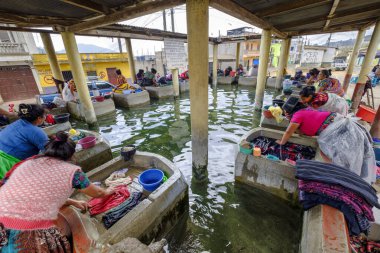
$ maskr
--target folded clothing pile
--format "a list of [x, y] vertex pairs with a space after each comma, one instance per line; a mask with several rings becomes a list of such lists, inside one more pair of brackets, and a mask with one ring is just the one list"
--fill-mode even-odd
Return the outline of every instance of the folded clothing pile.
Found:
[[100, 198], [94, 198], [92, 199], [88, 202], [89, 206], [89, 212], [91, 216], [97, 215], [105, 212], [119, 205], [129, 198], [130, 197], [130, 193], [126, 185], [120, 185], [115, 188], [115, 192], [114, 193], [104, 197]]
[[291, 160], [296, 161], [300, 159], [306, 159], [310, 160], [314, 158], [316, 153], [315, 149], [311, 147], [303, 145], [290, 143], [289, 142], [284, 145], [280, 145], [276, 143], [276, 139], [269, 138], [262, 136], [256, 138], [251, 141], [251, 147], [260, 147], [262, 155], [272, 155], [277, 157], [281, 160], [285, 161], [287, 159]]
[[305, 210], [309, 209], [320, 204], [325, 204], [333, 207], [341, 211], [344, 215], [349, 229], [350, 235], [359, 235], [361, 232], [367, 234], [370, 225], [369, 221], [375, 221], [372, 210], [373, 206], [380, 208], [376, 194], [376, 190], [359, 176], [345, 168], [331, 164], [314, 161], [304, 160], [298, 160], [296, 164], [296, 178], [299, 179], [300, 202]]

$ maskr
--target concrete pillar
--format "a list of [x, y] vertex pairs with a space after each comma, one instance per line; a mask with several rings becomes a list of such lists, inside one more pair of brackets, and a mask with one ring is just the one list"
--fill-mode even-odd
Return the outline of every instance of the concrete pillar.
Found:
[[267, 76], [267, 71], [268, 67], [269, 57], [271, 41], [271, 31], [269, 30], [265, 30], [263, 29], [262, 31], [260, 47], [260, 60], [259, 64], [257, 82], [255, 100], [255, 109], [257, 110], [261, 110], [263, 103], [264, 93]]
[[171, 69], [173, 85], [174, 97], [178, 97], [179, 95], [179, 76], [178, 78], [179, 72], [177, 68], [172, 68], [174, 69]]
[[281, 89], [282, 87], [282, 83], [283, 77], [285, 74], [285, 68], [286, 70], [289, 55], [291, 40], [291, 38], [285, 38], [287, 39], [283, 39], [281, 45], [281, 51], [279, 61], [278, 69], [277, 74], [276, 83], [275, 85], [276, 89]]
[[370, 41], [365, 57], [363, 64], [361, 68], [358, 80], [358, 83], [356, 84], [354, 92], [352, 98], [352, 105], [351, 107], [355, 112], [358, 107], [360, 103], [364, 89], [366, 81], [367, 81], [367, 76], [370, 72], [372, 67], [372, 63], [374, 59], [376, 54], [377, 48], [380, 42], [380, 21], [377, 21]]
[[[65, 81], [60, 68], [56, 55], [54, 47], [50, 34], [46, 33], [40, 33], [41, 38], [43, 43], [46, 54], [47, 54], [50, 67], [52, 74], [54, 78], [63, 81]], [[61, 92], [62, 92], [62, 90], [58, 91]]]
[[217, 78], [218, 62], [218, 44], [214, 44], [213, 47], [213, 79], [212, 77], [213, 83], [213, 87], [216, 87], [217, 85]]
[[357, 36], [353, 50], [347, 69], [347, 70], [343, 84], [343, 87], [345, 91], [347, 91], [352, 75], [356, 62], [358, 56], [359, 50], [362, 44], [366, 30], [365, 29], [361, 29], [360, 31], [359, 29]]
[[77, 88], [78, 95], [82, 106], [81, 106], [83, 114], [87, 123], [91, 126], [95, 125], [97, 121], [96, 115], [94, 109], [91, 99], [87, 84], [85, 75], [81, 60], [81, 57], [78, 51], [77, 43], [76, 42], [74, 33], [70, 32], [61, 32], [61, 34], [66, 52], [71, 69], [75, 83]]
[[240, 47], [241, 43], [240, 42], [236, 44], [236, 55], [235, 60], [236, 58], [236, 63], [235, 70], [238, 69], [239, 64], [240, 60]]
[[376, 113], [374, 121], [371, 127], [370, 132], [371, 136], [376, 138], [380, 138], [380, 104], [377, 110], [377, 113]]
[[186, 4], [188, 43], [188, 55], [190, 82], [190, 95], [191, 117], [192, 160], [193, 178], [196, 181], [208, 181], [207, 169], [208, 159], [208, 56], [208, 28], [209, 24], [208, 19], [209, 0], [187, 0]]
[[127, 50], [128, 56], [128, 61], [130, 69], [132, 81], [133, 83], [136, 82], [136, 76], [135, 65], [133, 53], [131, 42], [131, 39], [129, 38], [125, 38]]

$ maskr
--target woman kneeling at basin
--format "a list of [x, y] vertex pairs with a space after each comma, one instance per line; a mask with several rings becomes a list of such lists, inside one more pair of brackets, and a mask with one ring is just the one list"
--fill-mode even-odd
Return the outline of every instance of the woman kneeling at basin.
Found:
[[301, 99], [303, 103], [310, 106], [315, 109], [319, 109], [324, 111], [335, 112], [345, 116], [349, 113], [348, 112], [349, 106], [345, 99], [333, 93], [320, 92], [316, 92], [315, 86], [308, 86], [303, 88], [299, 94]]
[[0, 252], [71, 252], [71, 248], [68, 240], [53, 223], [58, 217], [59, 209], [66, 205], [72, 205], [82, 210], [87, 210], [87, 202], [68, 199], [75, 189], [92, 197], [102, 197], [112, 193], [112, 190], [104, 190], [90, 183], [86, 175], [81, 171], [80, 167], [67, 162], [71, 158], [75, 151], [75, 143], [68, 138], [68, 135], [63, 132], [58, 132], [55, 139], [51, 141], [47, 144], [43, 155], [33, 157], [15, 165], [5, 178], [4, 183], [0, 188]]
[[304, 134], [308, 136], [318, 136], [317, 140], [322, 154], [332, 163], [346, 168], [360, 176], [369, 183], [376, 181], [375, 166], [375, 158], [372, 146], [371, 137], [367, 130], [349, 117], [345, 117], [337, 113], [332, 112], [320, 111], [308, 108], [295, 97], [290, 97], [283, 107], [287, 117], [290, 119], [290, 123], [281, 140], [277, 141], [280, 145], [284, 145], [298, 128]]

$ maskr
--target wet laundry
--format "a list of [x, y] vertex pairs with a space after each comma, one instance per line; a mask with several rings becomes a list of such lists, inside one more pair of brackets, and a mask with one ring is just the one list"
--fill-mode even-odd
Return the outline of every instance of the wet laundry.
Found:
[[108, 211], [103, 217], [103, 222], [105, 226], [107, 229], [109, 228], [122, 218], [128, 213], [143, 200], [141, 192], [133, 192], [130, 197], [121, 204], [111, 210]]
[[316, 151], [311, 147], [303, 145], [290, 143], [286, 143], [285, 145], [280, 145], [276, 143], [276, 139], [261, 136], [256, 138], [251, 141], [251, 147], [258, 147], [261, 149], [262, 155], [273, 155], [284, 161], [287, 159], [295, 161], [301, 159], [307, 159], [309, 160], [315, 158]]
[[300, 192], [299, 197], [300, 202], [306, 211], [320, 204], [328, 205], [341, 211], [344, 215], [349, 229], [350, 235], [359, 235], [361, 232], [367, 234], [370, 227], [370, 221], [375, 221], [372, 210], [373, 206], [378, 206], [377, 198], [375, 190], [359, 176], [339, 166], [315, 161], [298, 160], [296, 164], [296, 176], [299, 180], [298, 188]]
[[380, 253], [380, 243], [378, 242], [368, 240], [363, 236], [352, 236], [350, 239], [350, 244], [352, 253]]
[[120, 185], [122, 186], [117, 186], [114, 193], [105, 197], [99, 198], [94, 198], [92, 199], [88, 202], [90, 215], [94, 216], [107, 211], [119, 205], [129, 198], [130, 197], [130, 193], [126, 185]]
[[128, 184], [132, 183], [132, 178], [129, 176], [127, 176], [128, 169], [126, 168], [114, 172], [105, 180], [105, 184], [107, 187], [111, 187], [111, 186], [115, 187], [121, 185], [130, 185]]

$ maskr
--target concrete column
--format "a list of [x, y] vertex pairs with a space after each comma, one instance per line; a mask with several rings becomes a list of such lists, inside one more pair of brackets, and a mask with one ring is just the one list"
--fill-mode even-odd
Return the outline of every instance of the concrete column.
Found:
[[129, 38], [125, 38], [127, 50], [128, 56], [128, 61], [130, 69], [132, 81], [133, 83], [136, 82], [136, 76], [135, 65], [133, 53], [131, 42], [131, 39]]
[[216, 87], [217, 85], [217, 78], [218, 62], [218, 44], [214, 44], [213, 47], [213, 79], [212, 77], [213, 83], [213, 87]]
[[376, 138], [380, 138], [380, 104], [377, 110], [377, 113], [376, 113], [374, 121], [371, 127], [370, 132], [371, 136]]
[[266, 83], [269, 58], [270, 49], [271, 41], [271, 31], [269, 30], [262, 30], [261, 40], [260, 47], [260, 60], [259, 64], [257, 82], [255, 100], [255, 109], [257, 110], [261, 110], [263, 104], [264, 92]]
[[355, 112], [358, 107], [360, 103], [364, 89], [366, 81], [367, 81], [367, 76], [370, 72], [372, 67], [372, 63], [374, 59], [376, 54], [377, 48], [380, 42], [380, 21], [377, 21], [370, 41], [361, 70], [359, 76], [358, 83], [356, 84], [354, 92], [352, 98], [352, 105], [351, 107]]
[[61, 34], [66, 52], [71, 69], [73, 76], [77, 89], [79, 99], [82, 105], [83, 114], [87, 123], [91, 126], [95, 125], [97, 121], [96, 115], [94, 109], [91, 99], [87, 84], [85, 75], [81, 60], [81, 57], [78, 51], [77, 43], [76, 42], [74, 33], [70, 32], [61, 32]]
[[345, 91], [347, 91], [352, 75], [356, 62], [358, 56], [359, 50], [362, 44], [366, 30], [365, 29], [361, 29], [360, 31], [359, 29], [357, 36], [353, 50], [347, 69], [347, 70], [343, 84], [343, 87]]
[[[54, 47], [50, 34], [46, 33], [40, 33], [41, 38], [44, 46], [44, 48], [48, 57], [48, 59], [50, 66], [51, 71], [54, 78], [59, 80], [64, 81], [64, 78], [61, 71], [56, 55]], [[58, 92], [62, 92], [62, 90], [61, 90]]]
[[286, 70], [289, 55], [291, 40], [291, 38], [285, 38], [287, 39], [283, 39], [281, 45], [281, 51], [279, 61], [278, 69], [277, 74], [276, 83], [275, 85], [276, 89], [281, 89], [282, 87], [282, 83], [283, 77], [285, 74], [285, 68]]
[[174, 97], [178, 97], [179, 95], [179, 77], [178, 79], [179, 72], [177, 68], [172, 68], [174, 69], [171, 69], [173, 85]]
[[236, 55], [235, 60], [236, 58], [236, 63], [235, 70], [238, 68], [240, 60], [240, 47], [241, 43], [240, 42], [236, 44]]
[[190, 82], [190, 95], [191, 117], [192, 160], [193, 178], [196, 181], [208, 181], [207, 167], [208, 161], [208, 56], [208, 12], [209, 0], [187, 0], [186, 4], [188, 43], [188, 55]]

